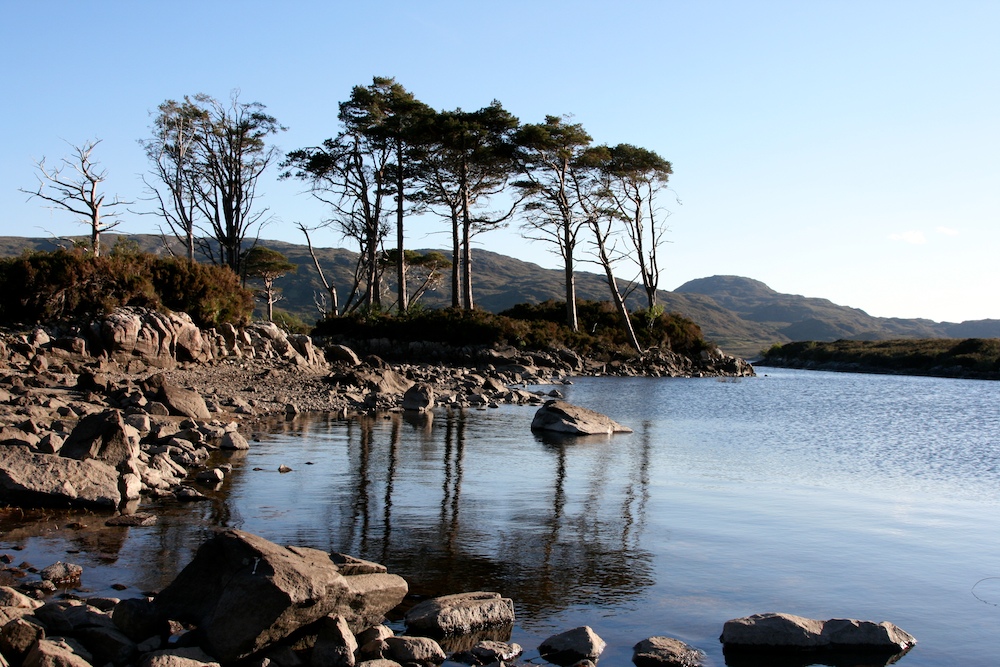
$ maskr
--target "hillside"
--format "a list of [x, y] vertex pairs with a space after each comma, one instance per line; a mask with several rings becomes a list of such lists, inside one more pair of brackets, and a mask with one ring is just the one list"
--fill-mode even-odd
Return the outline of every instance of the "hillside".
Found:
[[[728, 352], [752, 358], [775, 343], [806, 340], [879, 340], [899, 338], [1000, 338], [1000, 320], [984, 320], [959, 323], [938, 323], [928, 319], [876, 318], [859, 309], [838, 305], [826, 299], [778, 293], [759, 281], [737, 276], [715, 276], [689, 281], [672, 292], [663, 291], [658, 295], [667, 311], [680, 313], [698, 323], [706, 336]], [[538, 303], [550, 299], [562, 299], [562, 272], [484, 250], [474, 251], [475, 300], [478, 307], [497, 313], [519, 303]], [[300, 269], [277, 280], [285, 298], [276, 306], [312, 323], [321, 315], [314, 298], [323, 291], [306, 246], [279, 241], [261, 240], [260, 244], [285, 254]], [[348, 290], [357, 254], [341, 248], [321, 248], [316, 250], [325, 272], [337, 285], [342, 299]], [[51, 250], [57, 247], [58, 239], [0, 237], [0, 256], [15, 256], [26, 250]], [[590, 300], [607, 300], [607, 289], [602, 275], [582, 270], [577, 275], [578, 298]], [[419, 303], [434, 308], [450, 305], [450, 289], [447, 283], [438, 291], [428, 293]], [[165, 253], [161, 238], [155, 235], [133, 235], [129, 237], [147, 252]], [[630, 307], [641, 307], [640, 294], [631, 294]], [[114, 235], [107, 235], [109, 247], [114, 244]]]

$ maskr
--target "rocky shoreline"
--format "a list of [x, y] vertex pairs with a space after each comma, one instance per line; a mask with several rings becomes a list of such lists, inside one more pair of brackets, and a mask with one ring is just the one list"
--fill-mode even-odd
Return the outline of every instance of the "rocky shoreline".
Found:
[[[389, 410], [486, 409], [504, 404], [540, 405], [560, 396], [559, 385], [575, 375], [752, 376], [750, 364], [718, 353], [692, 359], [657, 351], [638, 361], [596, 362], [566, 350], [533, 352], [477, 348], [442, 350], [410, 345], [403, 351], [388, 341], [370, 341], [364, 359], [342, 344], [315, 345], [307, 336], [288, 336], [271, 324], [200, 332], [184, 314], [164, 314], [129, 308], [82, 326], [41, 328], [0, 337], [0, 500], [9, 505], [72, 507], [105, 512], [109, 524], [144, 525], [157, 519], [143, 510], [143, 499], [190, 501], [206, 497], [199, 488], [223, 481], [231, 469], [206, 464], [214, 451], [249, 449], [253, 432], [268, 429], [273, 420], [308, 412], [331, 413], [343, 418]], [[290, 619], [277, 634], [271, 629], [244, 630], [264, 613], [235, 611], [256, 608], [273, 594], [240, 587], [217, 592], [222, 599], [240, 589], [234, 606], [224, 613], [204, 601], [220, 580], [231, 580], [233, 572], [183, 576], [151, 600], [53, 596], [80, 578], [79, 567], [56, 562], [32, 580], [5, 556], [0, 574], [10, 586], [0, 588], [0, 667], [84, 667], [95, 664], [191, 667], [202, 664], [283, 666], [434, 664], [446, 659], [473, 664], [544, 661], [570, 665], [597, 661], [605, 643], [586, 627], [552, 637], [526, 659], [518, 646], [468, 633], [513, 622], [513, 603], [494, 593], [469, 592], [474, 597], [445, 596], [465, 611], [436, 611], [434, 624], [422, 629], [416, 620], [406, 634], [465, 636], [447, 653], [432, 639], [398, 637], [379, 625], [382, 614], [401, 603], [407, 585], [377, 565], [299, 547], [276, 547], [255, 536], [226, 533], [231, 541], [211, 561], [237, 559], [240, 573], [252, 562], [251, 576], [264, 561], [273, 572], [299, 558], [307, 571], [319, 566], [327, 579], [348, 579], [347, 593], [334, 594], [314, 583], [311, 596], [279, 595], [294, 602], [263, 616]], [[702, 665], [703, 654], [670, 637], [652, 637], [635, 645], [636, 665]], [[492, 609], [489, 622], [464, 623], [470, 607]], [[418, 361], [386, 362], [372, 349]], [[558, 400], [559, 418], [580, 419]], [[230, 625], [212, 631], [213, 619], [232, 617]], [[611, 422], [592, 432], [612, 432], [625, 428]], [[286, 578], [300, 580], [307, 575], [292, 567]], [[231, 643], [246, 630], [249, 644]], [[440, 627], [441, 614], [459, 622]]]

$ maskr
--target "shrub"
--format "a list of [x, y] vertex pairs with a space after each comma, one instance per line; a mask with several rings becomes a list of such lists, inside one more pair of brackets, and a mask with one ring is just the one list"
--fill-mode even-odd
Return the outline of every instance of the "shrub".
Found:
[[109, 312], [115, 308], [127, 305], [188, 312], [199, 326], [209, 327], [228, 322], [241, 323], [247, 321], [252, 310], [252, 295], [240, 286], [237, 277], [228, 269], [189, 262], [183, 259], [157, 257], [137, 251], [127, 244], [118, 244], [107, 256], [95, 257], [79, 248], [49, 252], [27, 252], [19, 257], [0, 259], [0, 320], [6, 323], [35, 323]]
[[[499, 314], [450, 308], [441, 310], [417, 310], [400, 316], [376, 311], [358, 312], [347, 316], [327, 318], [318, 322], [314, 334], [359, 339], [384, 338], [400, 341], [422, 341], [437, 342], [454, 346], [473, 345], [510, 345], [522, 349], [570, 348], [582, 354], [593, 356], [632, 355], [618, 315], [611, 303], [584, 301], [577, 305], [581, 331], [573, 332], [564, 324], [565, 312], [564, 302], [548, 301], [540, 304], [520, 304]], [[640, 342], [644, 347], [666, 347], [682, 354], [694, 354], [712, 346], [702, 338], [700, 328], [693, 322], [676, 314], [657, 314], [649, 327], [643, 312], [633, 315], [637, 322], [644, 321]]]

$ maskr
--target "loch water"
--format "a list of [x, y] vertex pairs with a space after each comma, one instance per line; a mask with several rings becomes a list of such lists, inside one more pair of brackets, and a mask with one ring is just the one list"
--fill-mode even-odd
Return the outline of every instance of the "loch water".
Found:
[[436, 410], [430, 415], [395, 414], [343, 421], [325, 416], [292, 419], [233, 457], [234, 472], [210, 502], [165, 509], [157, 527], [69, 531], [10, 524], [0, 538], [0, 553], [18, 545], [24, 557], [45, 565], [70, 551], [85, 568], [84, 586], [104, 594], [113, 582], [128, 586], [122, 597], [160, 587], [171, 579], [215, 526], [240, 528], [276, 542], [339, 551], [384, 563], [424, 596], [489, 589], [513, 598], [518, 619], [511, 639], [530, 649], [555, 632], [589, 624], [609, 644], [599, 664], [614, 667], [631, 665], [631, 646], [650, 635], [672, 635], [706, 652], [711, 665], [727, 664], [718, 638], [725, 620], [760, 612], [779, 611], [815, 618], [890, 620], [919, 639], [916, 647], [898, 661], [904, 667], [1000, 664], [1000, 382], [798, 371], [760, 367], [756, 378], [726, 379], [580, 378], [560, 389], [568, 401], [603, 412], [635, 431], [610, 437], [558, 438], [530, 432], [532, 407], [505, 406], [486, 410]]

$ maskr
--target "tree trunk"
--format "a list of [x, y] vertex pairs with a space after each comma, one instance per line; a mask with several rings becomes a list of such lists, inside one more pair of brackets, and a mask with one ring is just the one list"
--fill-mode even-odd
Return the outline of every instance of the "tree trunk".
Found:
[[453, 242], [452, 265], [452, 308], [459, 308], [461, 304], [460, 300], [461, 290], [460, 274], [461, 268], [460, 262], [461, 252], [459, 218], [457, 210], [452, 210], [452, 228]]
[[396, 150], [397, 154], [396, 176], [397, 198], [397, 259], [396, 263], [397, 279], [397, 300], [399, 313], [405, 313], [408, 309], [408, 292], [406, 282], [404, 245], [404, 202], [403, 198], [404, 178], [403, 161], [401, 141], [397, 138]]
[[622, 319], [624, 328], [632, 346], [641, 355], [643, 351], [638, 341], [625, 304], [612, 271], [612, 264], [606, 248], [606, 238], [601, 232], [595, 223], [590, 223], [595, 232], [595, 240], [599, 253], [599, 259], [605, 271], [606, 279], [615, 307]]
[[474, 310], [472, 286], [471, 236], [471, 222], [466, 211], [463, 223], [462, 253], [463, 303], [464, 310]]
[[576, 301], [575, 278], [574, 269], [573, 246], [570, 236], [570, 231], [567, 225], [564, 237], [564, 273], [566, 306], [567, 324], [573, 332], [579, 331]]

